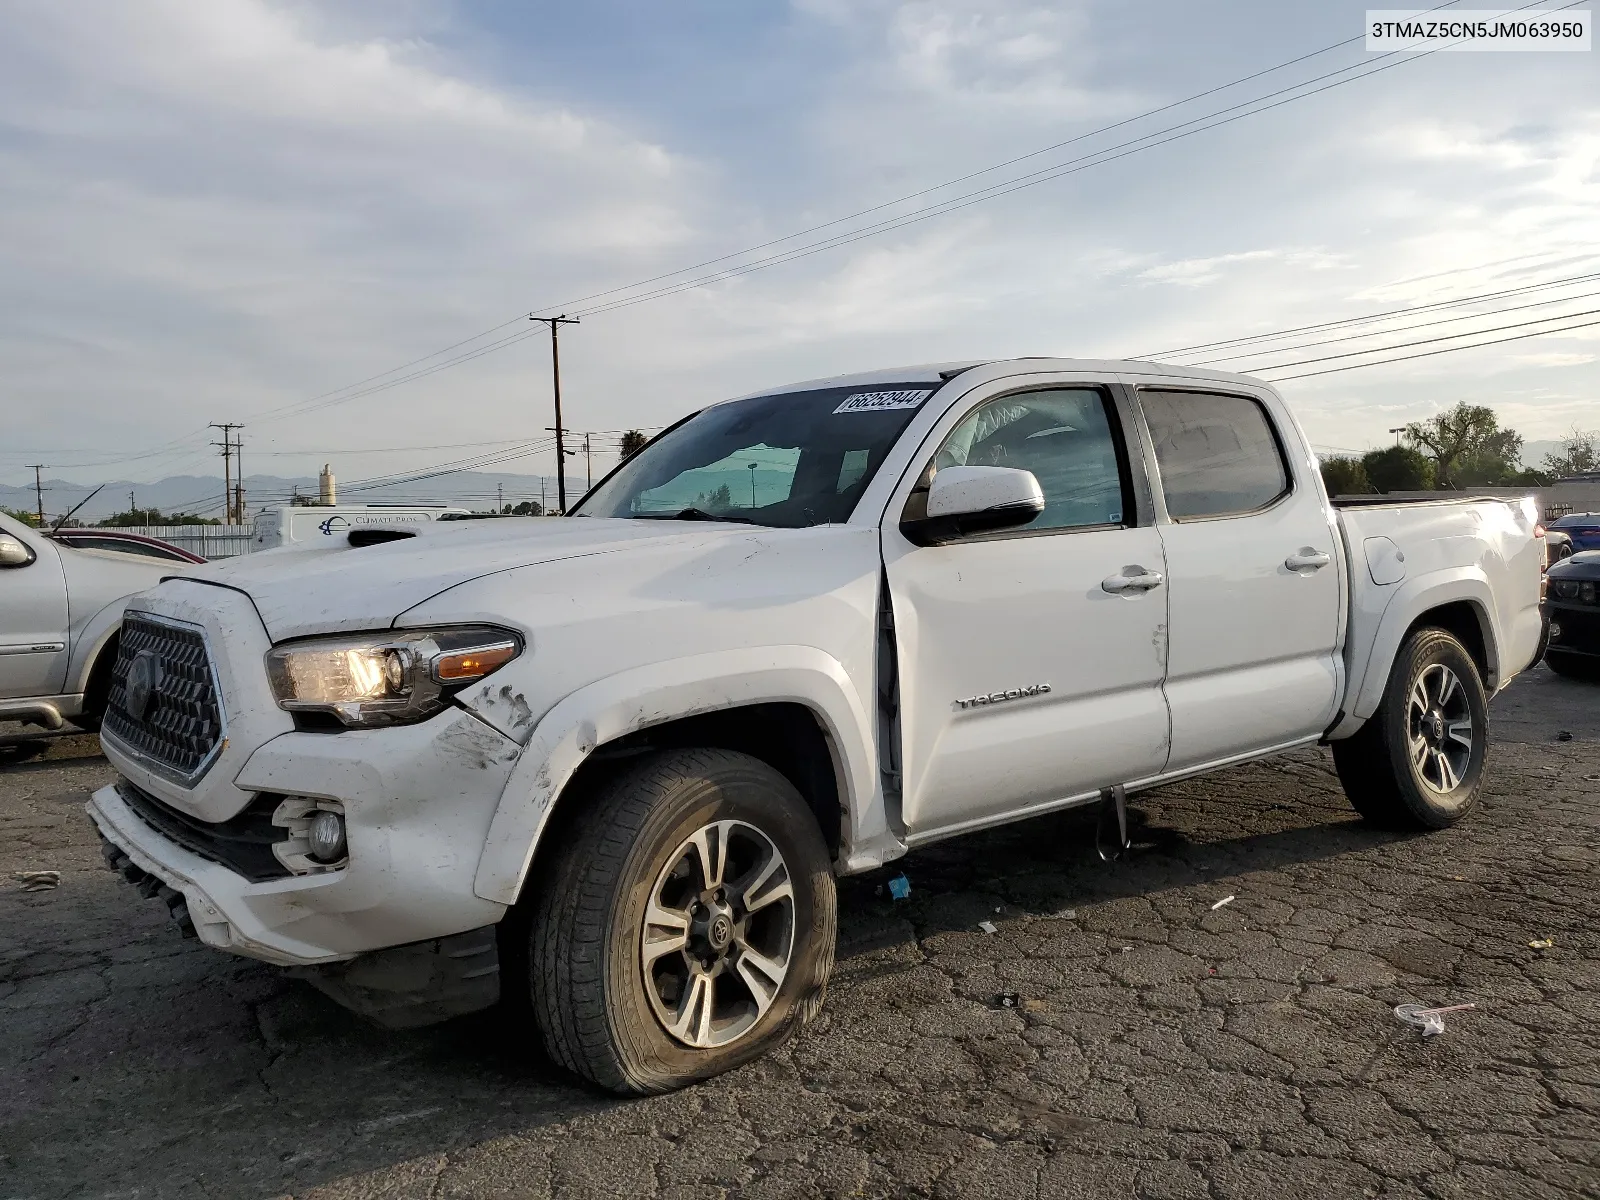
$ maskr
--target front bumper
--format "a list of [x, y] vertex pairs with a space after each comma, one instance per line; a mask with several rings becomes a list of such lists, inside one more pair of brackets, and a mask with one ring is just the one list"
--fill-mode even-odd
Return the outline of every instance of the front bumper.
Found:
[[[95, 792], [86, 809], [102, 835], [141, 870], [183, 896], [196, 934], [206, 944], [282, 966], [310, 966], [346, 960], [371, 951], [462, 933], [498, 922], [506, 908], [474, 895], [473, 882], [491, 820], [521, 747], [464, 710], [451, 709], [419, 725], [331, 734], [300, 732], [282, 734], [253, 751], [231, 785], [244, 792], [309, 796], [336, 801], [344, 808], [349, 863], [340, 870], [253, 882], [229, 867], [175, 843], [140, 816], [112, 784]], [[162, 801], [174, 800], [147, 782], [142, 786]]]
[[1548, 613], [1551, 629], [1547, 650], [1561, 653], [1600, 656], [1600, 605], [1571, 605], [1559, 603], [1548, 603]]

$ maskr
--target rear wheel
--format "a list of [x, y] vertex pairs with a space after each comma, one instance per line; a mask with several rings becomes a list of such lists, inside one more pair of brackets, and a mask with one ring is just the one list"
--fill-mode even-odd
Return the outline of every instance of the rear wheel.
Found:
[[1399, 650], [1379, 709], [1355, 736], [1333, 743], [1334, 761], [1345, 791], [1355, 808], [1370, 822], [1386, 828], [1444, 828], [1466, 817], [1477, 806], [1487, 749], [1487, 700], [1475, 662], [1457, 639], [1442, 629], [1427, 628], [1416, 631]]
[[527, 984], [547, 1051], [556, 1062], [604, 1088], [630, 1095], [666, 1091], [724, 1072], [771, 1050], [819, 1010], [835, 951], [835, 890], [827, 848], [804, 800], [783, 776], [754, 757], [722, 750], [686, 750], [658, 754], [602, 785], [574, 822], [532, 907]]

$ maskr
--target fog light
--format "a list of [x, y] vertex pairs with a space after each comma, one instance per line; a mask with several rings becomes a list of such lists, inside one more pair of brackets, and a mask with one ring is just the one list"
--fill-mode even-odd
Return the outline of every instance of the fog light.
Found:
[[324, 863], [336, 862], [344, 857], [346, 852], [346, 838], [343, 817], [337, 813], [324, 810], [318, 812], [312, 820], [308, 832], [311, 856]]

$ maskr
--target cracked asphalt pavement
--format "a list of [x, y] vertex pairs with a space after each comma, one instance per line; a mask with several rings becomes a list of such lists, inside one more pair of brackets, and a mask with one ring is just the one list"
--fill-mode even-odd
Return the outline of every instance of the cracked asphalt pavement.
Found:
[[[1093, 819], [1081, 813], [1044, 818], [918, 852], [880, 875], [842, 883], [840, 961], [823, 1017], [774, 1057], [676, 1095], [629, 1102], [587, 1091], [519, 1048], [519, 1031], [490, 1016], [402, 1034], [373, 1029], [277, 970], [182, 941], [163, 910], [103, 868], [82, 801], [113, 774], [89, 737], [0, 752], [0, 1198], [123, 1197], [922, 1196], [1215, 1198], [1600, 1196], [1600, 685], [1568, 682], [1536, 668], [1496, 700], [1487, 796], [1474, 819], [1442, 834], [1396, 835], [1365, 828], [1343, 800], [1327, 752], [1313, 749], [1136, 797], [1136, 854], [1108, 867], [1093, 852]], [[1476, 1004], [1427, 1041], [1392, 1015], [1394, 1005]], [[59, 889], [25, 893], [13, 872], [58, 869]], [[903, 903], [877, 890], [903, 867], [913, 890]]]

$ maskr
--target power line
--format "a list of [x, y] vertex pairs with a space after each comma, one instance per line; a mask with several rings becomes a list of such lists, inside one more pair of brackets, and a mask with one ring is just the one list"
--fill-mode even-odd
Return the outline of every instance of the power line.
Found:
[[[1126, 142], [934, 205], [849, 233], [840, 235], [738, 267], [580, 310], [580, 315], [596, 315], [761, 270], [919, 222], [1141, 152], [1241, 120], [1435, 54], [1437, 49], [1418, 53], [1395, 51], [1261, 96]], [[1334, 80], [1306, 91], [1299, 91], [1326, 80]], [[1542, 0], [1535, 0], [1521, 8], [1530, 8]], [[1283, 96], [1269, 105], [1263, 101]], [[1385, 59], [1396, 59], [1377, 66]]]
[[1401, 349], [1493, 333], [1530, 327], [1534, 325], [1600, 314], [1600, 309], [1595, 309], [1549, 317], [1541, 318], [1480, 330], [1463, 332], [1373, 348], [1261, 366], [1254, 370], [1267, 371], [1350, 358]]
[[[1600, 325], [1600, 319], [1559, 328], [1518, 334], [1463, 346], [1457, 346], [1372, 361], [1322, 369], [1315, 371], [1279, 377], [1271, 382], [1276, 383], [1409, 360], [1538, 337], [1553, 335]], [[1302, 363], [1280, 364], [1280, 369], [1284, 369], [1304, 364]]]
[[[1187, 363], [1192, 366], [1206, 366], [1267, 355], [1395, 335], [1457, 322], [1477, 320], [1558, 304], [1565, 304], [1600, 297], [1600, 290], [1521, 305], [1509, 306], [1390, 328], [1349, 334], [1327, 339], [1295, 343]], [[1469, 336], [1472, 331], [1468, 331], [1455, 336]], [[1393, 347], [1372, 347], [1374, 351]], [[1563, 317], [1555, 316], [1545, 319], [1556, 320]]]
[[[1438, 51], [1426, 51], [1399, 56], [1398, 51], [1330, 72], [1102, 150], [847, 233], [746, 264], [582, 310], [579, 316], [608, 312], [782, 264], [929, 219], [1054, 179], [1212, 129], [1424, 57]], [[874, 213], [1164, 112], [1361, 40], [1354, 37], [1146, 112], [989, 167], [781, 238], [629, 285], [590, 295], [594, 298], [627, 292], [719, 262], [727, 261]], [[437, 352], [304, 401], [258, 415], [258, 421], [352, 401], [461, 365], [524, 340], [530, 332], [515, 333], [425, 367], [420, 365], [517, 323], [509, 320]], [[1300, 90], [1325, 80], [1335, 81], [1304, 92]], [[1396, 60], [1373, 67], [1387, 58]], [[1450, 0], [1439, 9], [1458, 2]], [[1267, 105], [1275, 97], [1285, 97]]]
[[1322, 322], [1236, 338], [1131, 356], [1143, 360], [1157, 360], [1180, 354], [1232, 347], [1254, 342], [1272, 340], [1301, 333], [1316, 332], [1398, 316], [1458, 307], [1462, 305], [1509, 297], [1550, 288], [1600, 279], [1600, 271], [1497, 291], [1377, 312], [1360, 316]]

